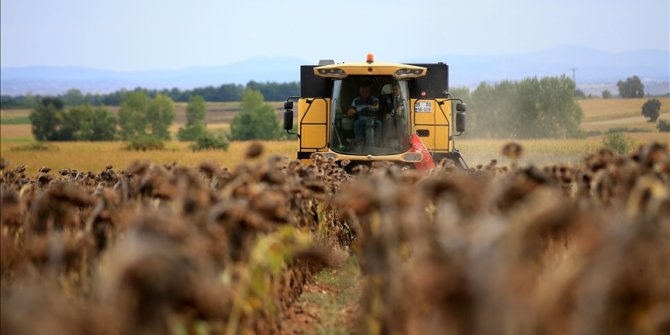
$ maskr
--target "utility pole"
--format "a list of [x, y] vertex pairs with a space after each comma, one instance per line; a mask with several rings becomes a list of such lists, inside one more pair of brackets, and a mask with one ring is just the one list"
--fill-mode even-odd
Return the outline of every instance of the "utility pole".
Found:
[[573, 68], [575, 67], [569, 69], [572, 71], [572, 79], [576, 86], [576, 77], [575, 75], [577, 68]]

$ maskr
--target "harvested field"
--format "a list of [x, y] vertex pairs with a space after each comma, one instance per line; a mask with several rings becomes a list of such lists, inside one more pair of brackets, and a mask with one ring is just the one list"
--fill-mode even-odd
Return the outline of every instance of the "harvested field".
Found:
[[[48, 151], [17, 151], [12, 149], [25, 145], [21, 143], [14, 143], [10, 142], [0, 144], [2, 157], [17, 165], [24, 165], [33, 170], [46, 165], [58, 170], [75, 166], [81, 171], [100, 171], [109, 165], [124, 167], [137, 160], [147, 160], [159, 164], [170, 164], [175, 162], [187, 166], [195, 166], [203, 161], [213, 162], [224, 167], [233, 168], [244, 159], [244, 153], [249, 142], [232, 142], [227, 151], [215, 150], [210, 150], [194, 152], [188, 147], [190, 143], [182, 142], [167, 142], [165, 150], [151, 151], [134, 151], [124, 150], [126, 142], [51, 142], [55, 149]], [[297, 142], [293, 141], [265, 142], [266, 152], [265, 158], [271, 154], [294, 156], [297, 149]]]
[[0, 138], [2, 138], [2, 142], [8, 142], [15, 141], [18, 139], [22, 139], [33, 140], [32, 130], [30, 124], [0, 124]]
[[[202, 161], [212, 161], [225, 167], [232, 168], [241, 162], [247, 142], [232, 142], [228, 152], [214, 151], [193, 152], [188, 147], [188, 143], [174, 141], [166, 143], [166, 150], [141, 152], [124, 150], [125, 142], [52, 142], [57, 150], [37, 152], [31, 151], [16, 151], [11, 149], [24, 145], [27, 139], [15, 138], [10, 141], [3, 140], [0, 146], [1, 156], [14, 164], [22, 164], [33, 170], [46, 165], [56, 169], [60, 169], [75, 166], [84, 171], [100, 171], [108, 164], [115, 166], [126, 166], [135, 160], [147, 160], [160, 164], [176, 162], [188, 166], [193, 166]], [[551, 139], [521, 140], [517, 141], [524, 146], [526, 153], [521, 159], [522, 164], [576, 163], [584, 155], [602, 147], [602, 141], [599, 136], [586, 139]], [[499, 148], [509, 141], [504, 139], [484, 140], [457, 140], [457, 147], [471, 167], [489, 163], [491, 159], [497, 159], [502, 164], [509, 164], [508, 160], [500, 154]], [[298, 148], [298, 141], [274, 141], [264, 143], [267, 152], [294, 158]], [[669, 143], [670, 139], [663, 133], [632, 133], [628, 135], [639, 145], [654, 142]], [[98, 157], [106, 157], [102, 162]], [[210, 126], [213, 130], [218, 128]]]
[[[584, 113], [584, 122], [591, 122], [604, 121], [627, 117], [640, 116], [643, 104], [650, 98], [636, 98], [628, 99], [614, 98], [612, 99], [581, 99], [577, 100]], [[657, 98], [661, 103], [661, 115], [670, 113], [670, 98], [666, 97], [661, 97]]]

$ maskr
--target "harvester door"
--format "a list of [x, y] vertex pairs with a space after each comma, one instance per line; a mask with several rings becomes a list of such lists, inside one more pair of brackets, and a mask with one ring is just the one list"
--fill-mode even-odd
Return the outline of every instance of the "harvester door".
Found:
[[443, 151], [449, 151], [450, 124], [451, 106], [451, 102], [445, 99], [440, 99], [438, 100], [434, 100], [434, 106], [437, 107], [434, 114], [435, 120], [435, 145], [434, 150], [438, 152]]
[[415, 132], [427, 148], [429, 150], [434, 150], [435, 146], [435, 108], [434, 100], [430, 99], [423, 100], [419, 99], [413, 103], [414, 111], [414, 124]]
[[308, 98], [299, 100], [299, 115], [300, 151], [318, 151], [327, 148], [327, 140], [329, 135], [328, 126], [328, 121], [329, 99], [321, 98]]
[[449, 111], [445, 111], [444, 106], [448, 106], [448, 103], [434, 99], [417, 99], [414, 104], [414, 120], [415, 132], [430, 151], [445, 151], [449, 149], [449, 129], [450, 123], [447, 115]]

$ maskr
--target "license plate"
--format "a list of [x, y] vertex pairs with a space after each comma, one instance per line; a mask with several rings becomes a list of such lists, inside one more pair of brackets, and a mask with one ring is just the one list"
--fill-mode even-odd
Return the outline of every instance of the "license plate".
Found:
[[418, 113], [430, 113], [432, 112], [432, 108], [433, 106], [432, 101], [419, 101], [415, 103], [415, 112]]

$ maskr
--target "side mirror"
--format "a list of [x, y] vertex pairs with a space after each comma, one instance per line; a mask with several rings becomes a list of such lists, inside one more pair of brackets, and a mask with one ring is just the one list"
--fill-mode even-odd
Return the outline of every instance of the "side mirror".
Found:
[[465, 103], [457, 102], [456, 104], [456, 108], [457, 112], [464, 112], [466, 111], [466, 107]]
[[284, 110], [285, 108], [284, 115], [284, 129], [288, 131], [290, 131], [293, 127], [293, 101], [286, 101], [284, 104]]
[[459, 133], [461, 133], [465, 131], [465, 112], [463, 111], [458, 111], [456, 114], [456, 131]]

